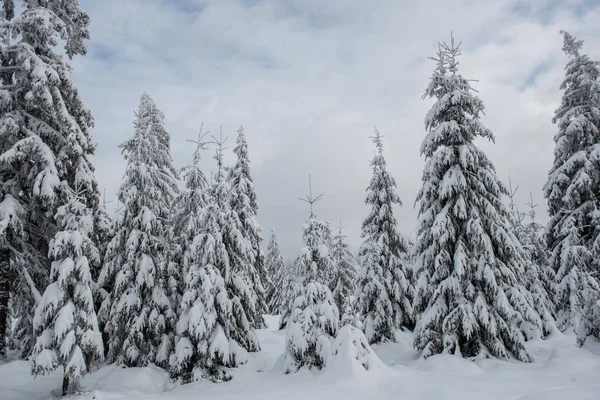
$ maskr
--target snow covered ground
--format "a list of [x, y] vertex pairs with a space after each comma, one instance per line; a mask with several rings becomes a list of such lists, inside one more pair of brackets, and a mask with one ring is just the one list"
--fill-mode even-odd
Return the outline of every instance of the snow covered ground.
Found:
[[[88, 392], [72, 398], [81, 400], [144, 399], [171, 400], [202, 399], [262, 399], [356, 400], [387, 399], [466, 399], [549, 400], [562, 399], [575, 400], [600, 399], [600, 343], [590, 340], [582, 349], [575, 347], [575, 337], [556, 334], [547, 340], [528, 342], [529, 349], [536, 359], [532, 364], [485, 359], [470, 361], [454, 356], [435, 356], [425, 360], [419, 358], [411, 345], [411, 334], [399, 333], [399, 343], [375, 346], [374, 349], [386, 366], [367, 371], [350, 362], [346, 364], [339, 359], [322, 371], [303, 370], [295, 374], [285, 375], [281, 373], [281, 356], [284, 348], [284, 332], [272, 330], [277, 326], [277, 317], [268, 317], [269, 329], [259, 331], [259, 335], [262, 351], [252, 357], [246, 365], [233, 371], [234, 379], [230, 382], [218, 384], [204, 382], [178, 386], [172, 383], [165, 372], [157, 368], [137, 368], [123, 369], [113, 366], [106, 366], [85, 377], [83, 383]], [[29, 362], [15, 361], [0, 366], [0, 400], [28, 400], [53, 398], [52, 392], [60, 387], [61, 377], [60, 373], [35, 379], [31, 377]]]

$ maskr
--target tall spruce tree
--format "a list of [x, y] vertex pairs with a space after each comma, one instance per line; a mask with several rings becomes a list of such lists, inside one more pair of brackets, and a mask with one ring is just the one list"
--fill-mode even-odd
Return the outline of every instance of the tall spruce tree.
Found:
[[202, 151], [206, 150], [209, 142], [204, 140], [209, 133], [204, 131], [204, 124], [201, 125], [197, 140], [188, 140], [188, 142], [195, 144], [196, 148], [192, 155], [192, 163], [181, 170], [185, 187], [176, 197], [172, 210], [170, 228], [168, 234], [168, 245], [167, 252], [168, 256], [167, 269], [167, 294], [176, 309], [181, 303], [181, 299], [185, 288], [185, 279], [190, 262], [191, 255], [190, 250], [193, 241], [201, 228], [199, 224], [205, 211], [208, 200], [208, 183], [206, 177], [199, 165]]
[[543, 328], [542, 332], [536, 331], [536, 326], [527, 335], [534, 335], [541, 333], [544, 337], [556, 330], [554, 301], [555, 287], [555, 275], [549, 263], [550, 254], [544, 241], [544, 228], [535, 222], [535, 209], [538, 205], [534, 203], [530, 192], [529, 212], [525, 213], [520, 210], [515, 200], [515, 196], [518, 190], [518, 186], [513, 189], [511, 180], [509, 176], [509, 185], [508, 189], [510, 218], [512, 229], [523, 247], [526, 263], [524, 275], [525, 288], [531, 293], [530, 301], [541, 318]]
[[224, 319], [226, 335], [244, 349], [251, 352], [260, 350], [260, 346], [253, 327], [260, 323], [257, 318], [263, 319], [257, 311], [257, 295], [249, 278], [249, 271], [252, 267], [253, 255], [252, 244], [242, 233], [243, 227], [235, 211], [230, 207], [231, 201], [230, 187], [224, 176], [223, 153], [225, 142], [221, 135], [220, 139], [213, 138], [218, 146], [215, 158], [217, 162], [218, 169], [211, 187], [209, 201], [205, 215], [206, 220], [201, 223], [210, 235], [206, 234], [204, 240], [215, 242], [199, 246], [207, 253], [202, 253], [202, 259], [216, 267], [224, 281], [228, 298], [231, 303], [230, 311]]
[[417, 196], [420, 217], [416, 247], [418, 282], [415, 299], [415, 309], [418, 314], [413, 344], [426, 357], [440, 353], [461, 354], [466, 357], [484, 355], [506, 358], [511, 354], [521, 361], [532, 361], [524, 345], [525, 339], [521, 330], [525, 328], [525, 322], [538, 328], [541, 324], [540, 319], [530, 303], [530, 296], [522, 284], [525, 262], [521, 245], [511, 231], [510, 216], [501, 198], [508, 192], [498, 179], [493, 166], [486, 156], [473, 142], [477, 136], [494, 140], [493, 133], [483, 125], [480, 119], [484, 106], [481, 100], [473, 95], [470, 83], [457, 72], [459, 49], [452, 38], [450, 44], [443, 43], [438, 52], [437, 65], [424, 97], [436, 98], [436, 102], [427, 114], [425, 124], [428, 133], [422, 143], [421, 152], [427, 160], [422, 179], [423, 185]]
[[303, 281], [301, 273], [301, 260], [299, 256], [292, 263], [287, 266], [287, 269], [280, 279], [282, 283], [281, 288], [281, 292], [277, 302], [278, 308], [278, 312], [280, 313], [279, 330], [286, 328], [288, 320], [294, 308], [294, 301], [301, 293], [303, 289]]
[[262, 231], [257, 216], [259, 207], [253, 179], [251, 175], [249, 155], [243, 126], [238, 129], [237, 143], [234, 148], [234, 152], [237, 158], [235, 165], [229, 171], [228, 181], [231, 187], [231, 208], [237, 215], [242, 226], [242, 233], [250, 241], [253, 254], [253, 262], [247, 262], [248, 268], [246, 272], [252, 284], [257, 295], [256, 310], [257, 314], [253, 320], [256, 324], [253, 328], [261, 328], [265, 327], [262, 315], [267, 312], [266, 292], [271, 283], [266, 268], [261, 246], [262, 238]]
[[376, 147], [376, 152], [371, 164], [373, 175], [368, 187], [365, 203], [371, 207], [370, 213], [363, 222], [361, 234], [363, 241], [359, 251], [359, 262], [361, 269], [357, 286], [357, 309], [367, 340], [371, 343], [395, 340], [395, 330], [404, 327], [412, 328], [412, 308], [410, 302], [411, 289], [407, 277], [406, 257], [408, 246], [406, 239], [398, 232], [398, 225], [393, 213], [393, 205], [401, 205], [401, 201], [395, 190], [396, 182], [387, 170], [386, 161], [383, 154], [383, 140], [376, 128], [375, 135], [372, 139]]
[[[215, 381], [229, 380], [230, 376], [224, 368], [234, 366], [244, 359], [239, 350], [245, 348], [253, 349], [256, 342], [249, 325], [243, 318], [232, 318], [234, 301], [229, 298], [221, 271], [227, 272], [226, 260], [223, 256], [227, 251], [222, 240], [219, 210], [214, 200], [209, 197], [207, 181], [199, 166], [200, 154], [207, 143], [203, 141], [204, 134], [200, 133], [192, 165], [184, 169], [185, 189], [178, 198], [174, 221], [174, 230], [180, 252], [179, 263], [183, 280], [177, 327], [177, 336], [174, 356], [171, 361], [171, 374], [187, 382], [203, 379]], [[239, 333], [252, 339], [241, 344], [234, 339], [230, 333], [238, 328], [238, 321], [243, 325], [242, 332]]]
[[272, 291], [270, 292], [269, 305], [270, 313], [274, 315], [280, 314], [280, 328], [284, 327], [287, 320], [283, 321], [285, 313], [289, 316], [289, 310], [288, 306], [291, 302], [290, 299], [294, 299], [298, 293], [294, 289], [296, 286], [295, 274], [291, 264], [284, 263], [272, 280], [273, 284]]
[[[107, 289], [99, 285], [98, 282], [102, 266], [102, 260], [107, 251], [108, 244], [114, 235], [114, 222], [106, 208], [106, 202], [103, 195], [102, 204], [94, 213], [94, 231], [90, 233], [91, 240], [97, 247], [101, 257], [98, 264], [91, 267], [92, 281], [92, 290], [94, 297], [95, 308], [97, 315], [100, 313], [102, 305], [107, 299], [109, 295]], [[105, 329], [105, 322], [99, 315], [98, 320], [100, 331], [102, 332], [105, 355], [106, 357], [109, 347], [109, 340], [108, 333]]]
[[[0, 174], [1, 217], [0, 245], [3, 256], [0, 262], [0, 320], [4, 321], [7, 301], [6, 288], [9, 288], [13, 315], [19, 316], [15, 331], [24, 355], [28, 354], [34, 342], [32, 319], [33, 310], [48, 282], [50, 267], [48, 244], [58, 230], [54, 217], [63, 201], [55, 195], [60, 182], [84, 191], [84, 204], [96, 212], [101, 202], [92, 167], [87, 159], [96, 149], [90, 134], [94, 119], [85, 107], [73, 82], [71, 68], [63, 55], [55, 48], [63, 44], [67, 56], [86, 55], [89, 18], [76, 0], [41, 2], [34, 0], [23, 0], [19, 16], [15, 16], [14, 1], [3, 0], [1, 39], [0, 106]], [[0, 323], [0, 336], [4, 337], [4, 324]]]
[[[90, 236], [98, 249], [98, 250], [102, 257], [106, 252], [108, 245], [114, 234], [113, 227], [114, 229], [114, 222], [111, 216], [105, 206], [104, 201], [102, 201], [97, 208], [93, 210], [94, 230]], [[100, 263], [91, 270], [93, 281], [97, 282], [102, 265]]]
[[298, 295], [293, 301], [290, 314], [286, 326], [286, 349], [283, 368], [284, 373], [295, 372], [303, 366], [320, 368], [324, 365], [333, 338], [337, 335], [339, 324], [339, 312], [335, 304], [327, 282], [332, 273], [334, 266], [331, 258], [329, 224], [318, 220], [313, 210], [313, 205], [321, 196], [312, 198], [312, 188], [306, 200], [311, 206], [310, 216], [303, 229], [303, 238], [304, 246], [297, 261], [299, 285]]
[[169, 137], [164, 125], [164, 115], [157, 107], [150, 96], [146, 93], [141, 96], [139, 110], [136, 114], [134, 135], [121, 145], [127, 164], [124, 180], [117, 195], [124, 207], [123, 213], [118, 221], [115, 234], [108, 246], [104, 264], [99, 279], [100, 284], [108, 288], [110, 295], [103, 305], [101, 312], [106, 322], [106, 330], [110, 333], [109, 360], [129, 366], [145, 366], [151, 363], [167, 365], [172, 345], [175, 316], [169, 297], [166, 272], [167, 262], [166, 258], [169, 211], [177, 193], [177, 172], [173, 165], [169, 149], [164, 142]]
[[535, 208], [539, 205], [533, 202], [533, 198], [530, 192], [530, 200], [526, 205], [531, 209], [526, 214], [528, 220], [523, 225], [519, 238], [532, 267], [526, 268], [526, 277], [527, 289], [531, 292], [536, 310], [542, 319], [543, 327], [543, 334], [547, 335], [556, 330], [556, 308], [555, 304], [556, 286], [556, 275], [550, 264], [551, 254], [547, 247], [544, 239], [546, 232], [545, 227], [536, 222], [536, 213]]
[[[409, 296], [412, 305], [414, 301], [416, 282], [417, 278], [414, 269], [416, 258], [415, 247], [415, 243], [409, 234], [407, 238], [407, 251], [404, 258], [406, 267], [406, 277], [409, 283], [409, 289], [410, 287]], [[413, 314], [414, 316], [414, 309]]]
[[190, 264], [187, 269], [177, 330], [179, 336], [176, 347], [175, 357], [172, 361], [174, 375], [179, 376], [186, 382], [197, 380], [202, 378], [214, 381], [224, 381], [232, 379], [226, 368], [236, 366], [245, 361], [244, 351], [258, 351], [261, 347], [245, 313], [245, 306], [249, 297], [247, 285], [243, 278], [231, 270], [227, 254], [227, 247], [221, 234], [223, 228], [220, 209], [214, 197], [210, 197], [201, 222], [201, 231], [194, 239], [190, 248]]
[[350, 321], [354, 320], [354, 313], [351, 296], [354, 295], [356, 283], [356, 273], [357, 269], [355, 259], [346, 240], [347, 236], [343, 234], [341, 223], [338, 232], [333, 238], [332, 245], [332, 256], [334, 275], [331, 286], [333, 299], [339, 311], [341, 320]]
[[284, 258], [274, 230], [273, 229], [269, 240], [265, 262], [265, 267], [269, 276], [272, 277], [267, 296], [268, 304], [268, 311], [272, 314], [279, 314], [282, 310], [284, 287], [287, 276], [290, 272]]
[[58, 210], [57, 219], [59, 230], [50, 244], [50, 254], [53, 260], [50, 278], [51, 282], [46, 289], [35, 311], [34, 326], [37, 338], [33, 353], [32, 371], [35, 375], [50, 373], [60, 366], [64, 369], [62, 391], [63, 396], [67, 394], [70, 382], [76, 381], [89, 370], [92, 361], [104, 357], [103, 344], [95, 310], [92, 292], [92, 276], [89, 265], [99, 263], [100, 255], [90, 236], [95, 222], [91, 211], [84, 203], [85, 199], [66, 187], [63, 194], [69, 199]]
[[600, 299], [598, 291], [600, 272], [600, 187], [600, 62], [591, 60], [587, 55], [580, 53], [584, 42], [561, 30], [564, 40], [563, 50], [570, 59], [565, 68], [565, 79], [560, 87], [564, 92], [560, 105], [553, 118], [558, 127], [558, 132], [555, 136], [554, 162], [544, 188], [544, 194], [547, 199], [550, 218], [547, 231], [547, 244], [552, 253], [551, 264], [556, 273], [557, 285], [556, 305], [558, 328], [564, 331], [573, 326], [581, 344], [589, 334], [598, 334], [600, 327], [596, 325], [600, 321], [595, 317]]

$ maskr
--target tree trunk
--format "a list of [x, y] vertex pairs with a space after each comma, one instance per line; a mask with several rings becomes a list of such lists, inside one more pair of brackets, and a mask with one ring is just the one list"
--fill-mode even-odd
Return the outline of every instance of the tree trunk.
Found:
[[10, 252], [6, 249], [0, 249], [0, 359], [6, 355], [6, 337], [8, 326], [8, 306], [10, 294], [9, 290], [10, 288], [10, 281], [9, 260]]
[[91, 369], [92, 365], [93, 357], [92, 353], [90, 351], [85, 357], [86, 370], [88, 374], [92, 372]]
[[109, 353], [109, 335], [105, 327], [102, 331], [102, 338], [104, 346], [104, 357], [107, 358]]
[[62, 389], [62, 396], [66, 396], [68, 392], [69, 382], [69, 378], [65, 371], [63, 378]]

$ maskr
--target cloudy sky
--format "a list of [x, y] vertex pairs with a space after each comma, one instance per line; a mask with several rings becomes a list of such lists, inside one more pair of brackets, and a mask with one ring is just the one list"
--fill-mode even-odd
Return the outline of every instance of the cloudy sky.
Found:
[[[464, 46], [459, 68], [464, 77], [479, 80], [473, 84], [486, 106], [485, 124], [495, 132], [496, 144], [480, 143], [496, 166], [500, 178], [520, 187], [516, 200], [524, 204], [531, 192], [545, 214], [542, 186], [553, 157], [553, 112], [558, 105], [565, 58], [558, 30], [565, 29], [585, 40], [585, 52], [600, 60], [600, 3], [596, 0], [464, 0], [460, 1], [340, 0], [80, 0], [92, 21], [88, 56], [73, 61], [76, 82], [97, 123], [94, 132], [98, 147], [95, 159], [98, 180], [107, 193], [107, 200], [114, 200], [126, 165], [117, 146], [133, 133], [133, 115], [142, 92], [149, 92], [166, 115], [166, 124], [172, 138], [173, 159], [179, 168], [191, 161], [191, 149], [186, 140], [195, 138], [202, 122], [215, 134], [221, 125], [232, 150], [239, 125], [245, 126], [260, 205], [260, 218], [266, 239], [274, 227], [289, 259], [296, 255], [301, 244], [301, 227], [309, 212], [306, 204], [296, 200], [308, 191], [308, 174], [312, 174], [314, 192], [326, 194], [315, 210], [336, 227], [341, 219], [354, 249], [360, 244], [360, 225], [368, 210], [362, 201], [371, 173], [369, 162], [374, 150], [370, 139], [374, 125], [385, 135], [385, 153], [404, 205], [396, 211], [401, 231], [414, 238], [417, 215], [414, 205], [424, 163], [418, 152], [424, 132], [424, 116], [433, 101], [421, 99], [434, 65], [427, 57], [434, 55], [439, 41], [449, 39], [451, 30]], [[205, 154], [207, 176], [214, 167], [211, 152]]]

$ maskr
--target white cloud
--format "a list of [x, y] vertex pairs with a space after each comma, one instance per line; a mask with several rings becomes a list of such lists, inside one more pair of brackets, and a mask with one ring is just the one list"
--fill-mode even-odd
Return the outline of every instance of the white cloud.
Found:
[[[202, 121], [214, 133], [222, 125], [232, 148], [238, 126], [245, 125], [261, 208], [260, 217], [266, 235], [274, 225], [288, 256], [294, 257], [301, 241], [301, 225], [307, 215], [306, 205], [296, 199], [307, 191], [307, 174], [312, 173], [315, 191], [326, 193], [323, 201], [317, 205], [317, 213], [335, 226], [341, 218], [354, 247], [359, 244], [360, 224], [367, 212], [362, 199], [371, 174], [368, 162], [373, 153], [369, 137], [375, 124], [385, 136], [385, 151], [404, 205], [397, 213], [403, 232], [409, 234], [416, 225], [415, 197], [419, 188], [423, 161], [418, 153], [424, 133], [423, 119], [431, 101], [421, 99], [434, 64], [426, 58], [435, 53], [437, 41], [448, 39], [451, 29], [465, 44], [460, 69], [466, 77], [480, 80], [474, 84], [487, 107], [484, 121], [496, 134], [496, 144], [481, 144], [497, 167], [499, 176], [506, 182], [509, 173], [521, 188], [518, 200], [524, 204], [530, 189], [538, 203], [544, 204], [541, 189], [552, 160], [554, 127], [550, 121], [560, 99], [559, 87], [566, 58], [562, 53], [558, 29], [569, 29], [586, 41], [586, 51], [600, 59], [600, 7], [588, 1], [475, 1], [349, 1], [335, 0], [253, 1], [81, 0], [92, 19], [90, 55], [74, 61], [75, 76], [83, 96], [96, 118], [95, 138], [99, 145], [96, 160], [98, 179], [114, 197], [125, 165], [116, 146], [132, 133], [133, 112], [143, 91], [149, 91], [166, 115], [167, 125], [172, 135], [174, 160], [181, 167], [192, 157], [185, 139], [194, 138]], [[210, 154], [206, 154], [208, 170], [212, 167]]]

